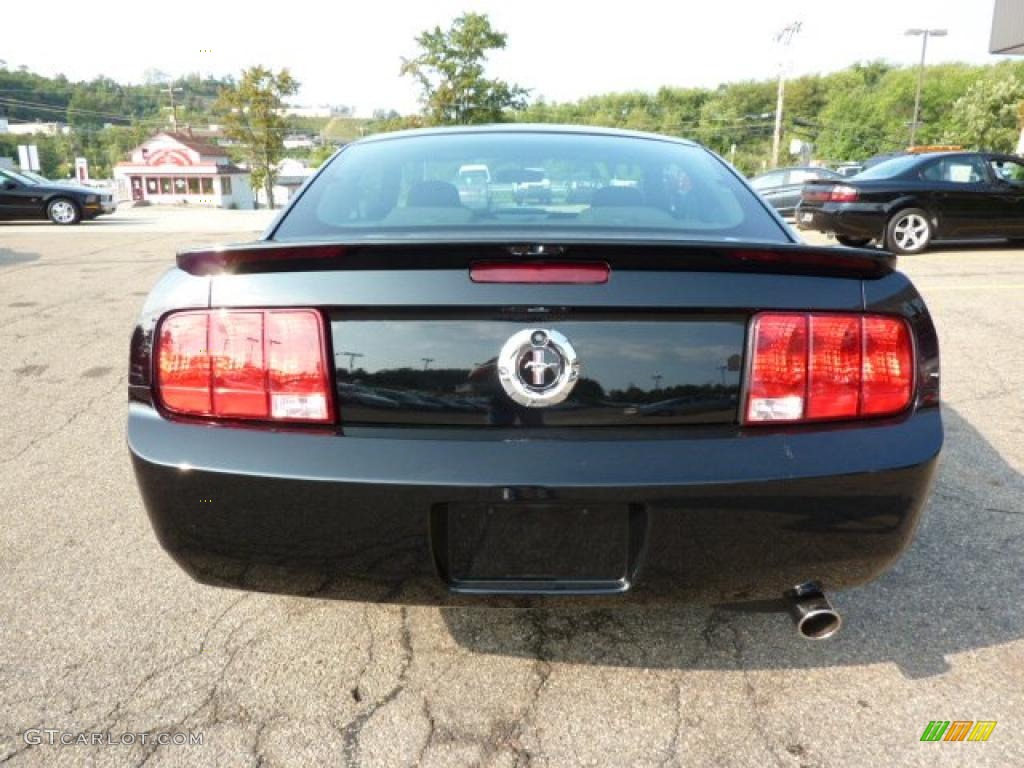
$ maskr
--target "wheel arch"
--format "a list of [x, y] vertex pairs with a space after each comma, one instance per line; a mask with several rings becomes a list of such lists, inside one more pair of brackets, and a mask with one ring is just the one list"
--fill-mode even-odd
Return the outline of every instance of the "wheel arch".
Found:
[[83, 208], [83, 201], [79, 199], [74, 194], [59, 190], [54, 190], [45, 195], [43, 199], [43, 203], [46, 208], [55, 200], [60, 199], [68, 200], [81, 212]]
[[914, 208], [922, 210], [926, 212], [932, 225], [933, 233], [939, 232], [940, 219], [936, 210], [925, 201], [918, 197], [913, 195], [902, 195], [886, 205], [885, 210], [886, 219], [885, 226], [887, 227], [893, 216], [903, 210]]
[[73, 194], [69, 194], [56, 190], [43, 198], [42, 214], [45, 219], [50, 220], [50, 206], [55, 202], [59, 200], [65, 200], [75, 207], [77, 214], [77, 222], [85, 221], [84, 210], [84, 203]]

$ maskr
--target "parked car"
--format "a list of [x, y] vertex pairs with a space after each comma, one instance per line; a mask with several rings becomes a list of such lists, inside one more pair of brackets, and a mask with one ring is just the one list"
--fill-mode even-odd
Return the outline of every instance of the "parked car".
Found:
[[798, 228], [834, 234], [841, 244], [861, 247], [876, 240], [892, 251], [901, 254], [921, 253], [934, 241], [950, 239], [967, 240], [999, 238], [1024, 239], [1024, 160], [1012, 155], [978, 152], [935, 152], [898, 156], [873, 166], [853, 178], [841, 182], [819, 181], [805, 184], [796, 219]]
[[570, 204], [590, 204], [595, 191], [605, 185], [599, 178], [587, 177], [576, 177], [568, 179], [565, 183], [566, 191], [566, 202]]
[[[937, 336], [924, 302], [888, 252], [804, 246], [729, 165], [702, 146], [680, 139], [599, 128], [505, 125], [431, 129], [367, 137], [342, 148], [256, 243], [182, 251], [145, 303], [131, 339], [127, 438], [137, 482], [159, 541], [188, 573], [205, 583], [349, 599], [422, 603], [528, 601], [556, 597], [612, 603], [786, 600], [806, 637], [827, 638], [840, 624], [824, 593], [878, 577], [910, 543], [928, 494], [942, 442]], [[532, 167], [538, 157], [570, 178], [590, 178], [606, 167], [642, 167], [636, 186], [600, 188], [587, 207], [526, 211], [510, 200], [483, 212], [466, 208], [444, 174], [460, 161]], [[686, 173], [688, 193], [668, 209], [666, 182]], [[358, 382], [351, 381], [353, 355], [359, 355]]]
[[490, 184], [491, 179], [489, 169], [485, 164], [464, 164], [459, 169], [456, 183], [462, 204], [468, 207], [478, 209], [487, 209], [491, 204]]
[[865, 166], [861, 163], [844, 163], [839, 165], [835, 168], [835, 172], [842, 177], [850, 177], [855, 176], [864, 170]]
[[518, 203], [537, 202], [543, 204], [550, 204], [552, 200], [551, 181], [546, 172], [543, 168], [525, 168], [518, 172], [514, 189], [515, 198]]
[[8, 169], [0, 169], [0, 219], [7, 220], [32, 219], [48, 219], [56, 224], [65, 225], [77, 224], [84, 219], [93, 219], [101, 215], [114, 212], [116, 204], [111, 193], [73, 185], [52, 182], [42, 183], [33, 178]]
[[815, 167], [794, 167], [778, 169], [761, 174], [752, 178], [750, 184], [784, 217], [792, 217], [800, 200], [800, 193], [805, 182], [820, 179], [835, 179], [842, 178], [839, 174], [828, 169]]

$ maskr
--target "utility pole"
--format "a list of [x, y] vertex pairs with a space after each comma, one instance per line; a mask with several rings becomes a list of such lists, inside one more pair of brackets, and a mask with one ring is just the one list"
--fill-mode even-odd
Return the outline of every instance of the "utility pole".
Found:
[[172, 132], [177, 132], [176, 111], [176, 107], [174, 94], [183, 92], [182, 87], [174, 87], [173, 81], [168, 81], [167, 87], [162, 89], [161, 92], [169, 94], [171, 113]]
[[348, 369], [349, 373], [354, 372], [354, 362], [356, 358], [360, 358], [366, 355], [362, 353], [346, 351], [340, 352], [341, 356], [349, 356], [349, 364]]
[[915, 144], [918, 125], [922, 89], [928, 38], [933, 37], [945, 37], [949, 32], [945, 29], [926, 29], [915, 28], [906, 30], [905, 36], [922, 36], [921, 56], [919, 65], [914, 108], [913, 116], [910, 128], [910, 137], [909, 146], [913, 147]]
[[785, 71], [786, 65], [785, 52], [789, 47], [794, 36], [801, 30], [802, 22], [796, 21], [783, 28], [775, 37], [775, 41], [783, 46], [783, 57], [780, 61], [773, 142], [771, 167], [777, 169], [778, 165], [782, 135], [782, 125], [785, 87]]
[[420, 359], [424, 362], [424, 370], [428, 370], [430, 364], [436, 359], [432, 357], [424, 357]]

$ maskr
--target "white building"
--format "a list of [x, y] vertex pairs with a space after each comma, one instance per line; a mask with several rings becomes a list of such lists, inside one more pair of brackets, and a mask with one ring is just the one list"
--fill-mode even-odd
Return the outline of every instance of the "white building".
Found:
[[292, 134], [287, 136], [283, 140], [283, 146], [287, 149], [312, 149], [315, 145], [314, 137], [298, 134]]
[[[286, 158], [277, 165], [278, 174], [273, 189], [275, 207], [284, 207], [295, 195], [309, 177], [316, 173], [316, 169], [310, 167], [303, 161], [290, 158]], [[256, 191], [256, 198], [262, 208], [266, 206], [266, 192], [261, 188]]]
[[43, 134], [53, 136], [70, 133], [70, 127], [60, 122], [11, 122], [8, 120], [5, 132], [14, 135], [22, 135]]
[[233, 164], [224, 148], [178, 133], [161, 132], [132, 151], [130, 160], [118, 163], [113, 169], [120, 199], [144, 200], [159, 204], [192, 204], [211, 207], [252, 209], [255, 205], [249, 172]]
[[280, 110], [281, 114], [288, 116], [292, 116], [312, 118], [328, 118], [345, 111], [345, 108], [331, 105], [321, 105], [317, 106], [289, 106], [285, 107]]

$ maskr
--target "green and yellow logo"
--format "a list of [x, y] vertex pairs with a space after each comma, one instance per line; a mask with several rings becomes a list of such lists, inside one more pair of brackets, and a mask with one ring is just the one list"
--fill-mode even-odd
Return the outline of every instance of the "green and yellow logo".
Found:
[[983, 742], [988, 740], [998, 721], [930, 721], [924, 731], [920, 740], [933, 742], [942, 741], [950, 742], [977, 741]]

